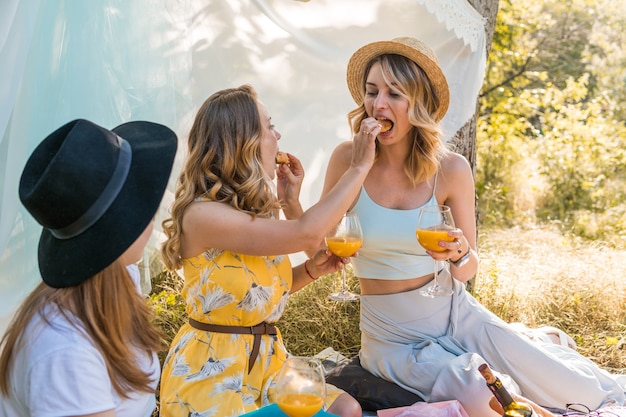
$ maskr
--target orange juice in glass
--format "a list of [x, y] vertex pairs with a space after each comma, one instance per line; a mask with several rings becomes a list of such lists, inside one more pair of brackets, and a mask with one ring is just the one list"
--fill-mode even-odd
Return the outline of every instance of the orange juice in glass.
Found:
[[325, 241], [330, 251], [337, 256], [342, 257], [348, 257], [356, 253], [358, 249], [362, 246], [362, 239], [355, 237], [326, 237]]
[[317, 394], [307, 393], [285, 393], [287, 394], [282, 394], [277, 397], [277, 404], [284, 413], [291, 417], [310, 417], [314, 415], [322, 409], [324, 402], [323, 398]]
[[276, 403], [281, 410], [290, 417], [311, 417], [323, 408], [326, 392], [326, 388], [321, 361], [316, 357], [297, 356], [289, 355], [277, 377], [275, 389]]
[[[344, 215], [339, 223], [325, 238], [325, 242], [328, 248], [335, 256], [342, 257], [348, 257], [354, 255], [361, 246], [363, 239], [362, 229], [356, 212], [349, 212]], [[342, 282], [341, 291], [330, 293], [329, 298], [336, 301], [353, 301], [358, 299], [359, 295], [348, 290], [346, 282], [346, 269], [343, 264], [342, 273]]]
[[[448, 249], [439, 245], [440, 241], [454, 242], [455, 238], [448, 235], [449, 231], [455, 228], [454, 222], [451, 210], [448, 206], [442, 205], [428, 205], [421, 208], [419, 214], [416, 229], [416, 237], [419, 243], [424, 249], [440, 253], [444, 252]], [[420, 294], [428, 297], [445, 296], [453, 295], [453, 287], [450, 285], [441, 285], [438, 281], [438, 274], [440, 267], [439, 261], [433, 257], [433, 278], [432, 285], [425, 287], [420, 290]], [[447, 266], [444, 260], [444, 268]]]
[[416, 229], [416, 236], [421, 246], [428, 250], [436, 252], [444, 252], [446, 248], [439, 246], [439, 241], [445, 241], [450, 242], [454, 241], [454, 237], [448, 236], [448, 231], [454, 229], [450, 226], [446, 225], [437, 225], [422, 229]]

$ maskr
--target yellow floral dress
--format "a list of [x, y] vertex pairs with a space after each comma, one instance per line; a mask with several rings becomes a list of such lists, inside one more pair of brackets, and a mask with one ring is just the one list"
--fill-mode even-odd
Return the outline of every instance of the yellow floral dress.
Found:
[[[287, 355], [280, 332], [276, 335], [262, 335], [259, 353], [252, 369], [248, 372], [249, 357], [253, 344], [253, 335], [210, 332], [199, 330], [186, 323], [180, 329], [173, 341], [163, 366], [160, 391], [160, 414], [167, 417], [210, 416], [238, 416], [274, 402], [273, 383]], [[288, 256], [249, 256], [218, 250], [214, 250], [182, 261], [185, 283], [182, 293], [186, 301], [188, 316], [200, 322], [212, 324], [234, 326], [253, 326], [262, 322], [275, 323], [281, 316], [285, 308], [292, 283], [292, 270]], [[327, 404], [332, 402], [341, 391], [329, 386]]]

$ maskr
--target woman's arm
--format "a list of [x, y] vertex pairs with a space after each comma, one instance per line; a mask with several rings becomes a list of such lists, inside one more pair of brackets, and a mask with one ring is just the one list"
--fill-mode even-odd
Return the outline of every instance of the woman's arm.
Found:
[[[352, 142], [347, 141], [338, 145], [333, 152], [329, 161], [326, 172], [321, 197], [322, 198], [334, 187], [341, 177], [350, 166], [352, 149]], [[351, 204], [352, 207], [354, 201]]]
[[375, 134], [368, 135], [358, 134], [353, 139], [350, 165], [336, 183], [321, 200], [306, 211], [297, 219], [287, 220], [256, 218], [235, 209], [229, 205], [216, 202], [194, 202], [186, 210], [183, 220], [183, 234], [181, 240], [181, 257], [195, 256], [210, 248], [217, 248], [252, 255], [274, 255], [290, 253], [317, 248], [329, 229], [335, 225], [349, 208], [357, 195], [374, 159], [375, 147]]
[[460, 252], [450, 257], [450, 261], [459, 261], [464, 255], [469, 253], [469, 259], [461, 266], [457, 267], [451, 262], [451, 272], [455, 279], [464, 282], [474, 277], [478, 269], [478, 255], [476, 251], [476, 226], [475, 203], [475, 189], [471, 167], [464, 157], [455, 153], [449, 153], [442, 161], [438, 182], [438, 193], [443, 190], [444, 198], [444, 204], [450, 206], [455, 223], [455, 226], [463, 232], [458, 238], [461, 243]]
[[[322, 199], [336, 184], [350, 166], [352, 150], [352, 142], [346, 141], [337, 146], [332, 154], [328, 164], [321, 196]], [[327, 247], [323, 239], [322, 239], [316, 247], [306, 250], [306, 254], [311, 257], [316, 251], [318, 249]], [[351, 208], [354, 202], [348, 207]]]
[[351, 261], [349, 258], [340, 258], [332, 254], [329, 250], [324, 248], [317, 251], [315, 253], [312, 257], [300, 265], [293, 268], [293, 280], [291, 292], [292, 294], [307, 285], [318, 279], [320, 276], [338, 271]]

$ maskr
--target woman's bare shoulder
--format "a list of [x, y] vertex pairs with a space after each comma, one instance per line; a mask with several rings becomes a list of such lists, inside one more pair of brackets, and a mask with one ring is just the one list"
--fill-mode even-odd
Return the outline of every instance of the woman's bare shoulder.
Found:
[[352, 155], [352, 147], [353, 145], [351, 141], [345, 141], [336, 146], [333, 151], [327, 166], [322, 193], [323, 196], [335, 185], [340, 178], [350, 166]]
[[229, 222], [233, 219], [241, 218], [242, 213], [231, 206], [224, 203], [212, 201], [205, 201], [199, 200], [191, 203], [186, 209], [183, 218], [183, 230], [192, 233], [206, 227], [219, 227], [227, 222]]
[[353, 142], [351, 141], [345, 141], [336, 146], [331, 157], [332, 160], [342, 164], [343, 165], [348, 165], [351, 163]]
[[250, 225], [250, 216], [243, 212], [225, 203], [210, 201], [195, 201], [186, 208], [182, 221], [181, 252], [182, 257], [194, 256], [210, 248], [225, 248], [227, 244], [232, 244], [233, 237], [239, 235], [231, 232], [235, 230], [244, 230]]
[[453, 176], [456, 175], [464, 175], [471, 172], [471, 167], [469, 163], [466, 158], [462, 155], [458, 153], [454, 152], [447, 152], [441, 160], [441, 168], [443, 172]]

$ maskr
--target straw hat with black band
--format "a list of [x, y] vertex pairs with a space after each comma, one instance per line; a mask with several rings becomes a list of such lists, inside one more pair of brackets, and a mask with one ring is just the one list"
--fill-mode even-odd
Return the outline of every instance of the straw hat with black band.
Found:
[[440, 67], [435, 53], [424, 43], [416, 39], [408, 37], [400, 37], [387, 41], [373, 42], [358, 49], [350, 58], [347, 68], [347, 79], [348, 87], [353, 98], [358, 105], [363, 104], [365, 83], [365, 72], [370, 61], [380, 55], [394, 54], [403, 56], [413, 61], [423, 70], [433, 86], [439, 101], [438, 107], [433, 116], [436, 121], [440, 121], [447, 112], [449, 104], [449, 90], [447, 80]]
[[177, 147], [177, 137], [171, 129], [159, 124], [143, 121], [129, 122], [109, 130], [87, 120], [78, 119], [68, 123], [54, 131], [39, 144], [28, 159], [20, 179], [19, 196], [25, 207], [43, 228], [38, 247], [39, 269], [44, 282], [52, 287], [61, 288], [78, 285], [101, 271], [122, 255], [142, 233], [153, 218], [159, 206], [169, 178]]

